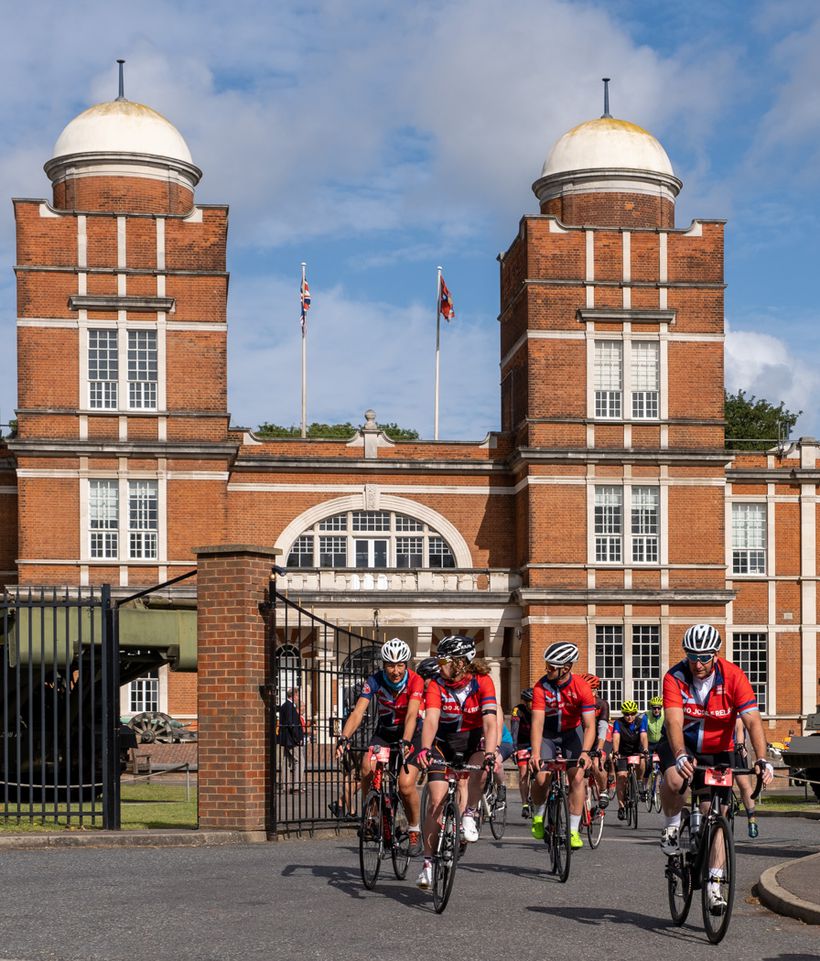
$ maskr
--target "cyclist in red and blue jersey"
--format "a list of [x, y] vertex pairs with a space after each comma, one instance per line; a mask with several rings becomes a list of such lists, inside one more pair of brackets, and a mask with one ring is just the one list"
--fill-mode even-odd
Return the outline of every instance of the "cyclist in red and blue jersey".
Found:
[[[625, 801], [626, 784], [628, 775], [628, 756], [640, 755], [636, 776], [643, 781], [646, 768], [645, 756], [648, 751], [648, 721], [646, 715], [639, 713], [637, 703], [632, 700], [624, 700], [621, 705], [622, 717], [614, 722], [612, 742], [616, 771], [616, 787], [618, 803], [618, 820], [626, 820]], [[645, 800], [645, 792], [642, 792], [642, 800]]]
[[[434, 760], [441, 762], [480, 764], [488, 771], [495, 765], [498, 740], [497, 697], [487, 664], [477, 658], [474, 639], [461, 635], [451, 635], [442, 639], [436, 650], [441, 673], [430, 681], [425, 697], [425, 714], [418, 763], [425, 768]], [[443, 803], [447, 793], [446, 772], [442, 767], [429, 767], [428, 779], [429, 802], [424, 830], [425, 860], [416, 884], [423, 889], [430, 889], [432, 882], [432, 854]], [[482, 789], [483, 771], [474, 771], [468, 776], [466, 802], [462, 820], [462, 834], [465, 841], [472, 842], [478, 840], [475, 810]]]
[[420, 743], [417, 721], [424, 690], [424, 680], [407, 666], [411, 656], [410, 647], [398, 637], [385, 642], [381, 649], [383, 667], [368, 678], [352, 712], [345, 722], [337, 747], [336, 755], [339, 759], [349, 747], [353, 735], [361, 724], [373, 701], [376, 706], [377, 722], [361, 764], [362, 798], [366, 796], [370, 788], [373, 773], [372, 748], [386, 746], [402, 750], [405, 756], [407, 769], [402, 768], [399, 777], [398, 786], [407, 817], [411, 853], [418, 854], [422, 845], [419, 821], [420, 803], [416, 785], [419, 764], [415, 759]]
[[[692, 780], [698, 765], [705, 767], [733, 762], [734, 728], [738, 716], [748, 732], [756, 759], [754, 766], [761, 772], [764, 784], [771, 783], [774, 768], [766, 759], [767, 744], [756, 699], [748, 678], [740, 667], [718, 656], [722, 641], [719, 632], [709, 624], [697, 624], [686, 630], [683, 640], [685, 659], [672, 666], [665, 676], [663, 684], [664, 736], [655, 748], [665, 775], [660, 793], [665, 822], [661, 840], [661, 848], [667, 856], [679, 854], [678, 831], [684, 798], [680, 793], [685, 779]], [[726, 910], [726, 903], [721, 891], [722, 865], [710, 863], [710, 877], [707, 893], [712, 913], [719, 914]]]
[[572, 665], [579, 658], [579, 649], [574, 643], [558, 642], [548, 647], [544, 654], [546, 673], [534, 686], [532, 714], [532, 757], [530, 763], [534, 778], [531, 790], [535, 810], [531, 830], [534, 838], [544, 839], [544, 814], [550, 773], [541, 771], [539, 762], [554, 759], [559, 748], [565, 758], [581, 762], [568, 768], [570, 824], [570, 844], [573, 849], [583, 847], [579, 826], [585, 798], [584, 767], [590, 764], [588, 752], [594, 745], [596, 736], [595, 699], [589, 684], [579, 675], [572, 673]]

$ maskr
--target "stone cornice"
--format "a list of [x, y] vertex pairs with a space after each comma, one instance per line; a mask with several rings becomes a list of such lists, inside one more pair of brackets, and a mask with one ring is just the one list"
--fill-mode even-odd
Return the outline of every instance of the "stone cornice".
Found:
[[522, 588], [512, 593], [514, 598], [522, 604], [556, 603], [563, 604], [635, 604], [640, 603], [663, 604], [697, 603], [718, 604], [727, 604], [736, 598], [736, 591], [721, 589], [708, 589], [654, 590], [617, 588], [585, 589]]
[[125, 310], [133, 312], [162, 312], [169, 313], [175, 311], [175, 298], [169, 297], [143, 296], [91, 295], [71, 295], [68, 299], [69, 310]]
[[606, 450], [585, 448], [576, 450], [535, 448], [521, 448], [510, 457], [509, 465], [513, 470], [523, 464], [538, 463], [572, 463], [585, 464], [608, 463], [726, 464], [731, 461], [731, 454], [721, 450], [710, 449], [678, 450], [664, 449], [642, 450], [628, 450], [618, 449]]
[[595, 308], [578, 308], [577, 317], [580, 322], [611, 323], [630, 323], [675, 324], [677, 310], [670, 309]]
[[382, 459], [376, 458], [368, 460], [351, 458], [307, 457], [302, 458], [277, 455], [255, 455], [239, 454], [233, 466], [233, 472], [304, 473], [318, 474], [327, 473], [346, 473], [362, 471], [372, 473], [405, 473], [508, 474], [508, 467], [502, 462], [482, 462], [449, 460], [445, 461]]
[[69, 441], [47, 439], [34, 439], [30, 440], [11, 440], [8, 445], [10, 450], [19, 456], [74, 457], [93, 456], [153, 456], [167, 458], [214, 456], [232, 458], [238, 449], [238, 444], [226, 443], [165, 442], [146, 440], [140, 441], [90, 440], [73, 439]]

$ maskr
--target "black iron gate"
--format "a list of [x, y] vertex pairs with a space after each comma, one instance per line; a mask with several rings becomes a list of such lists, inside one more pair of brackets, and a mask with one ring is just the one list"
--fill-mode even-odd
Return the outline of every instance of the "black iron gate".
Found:
[[40, 588], [0, 592], [0, 737], [0, 819], [119, 828], [119, 655], [115, 613], [108, 585], [96, 588]]
[[311, 830], [316, 827], [355, 825], [360, 793], [358, 769], [375, 722], [375, 704], [354, 738], [350, 751], [342, 763], [335, 761], [335, 743], [347, 714], [352, 710], [366, 678], [380, 666], [377, 632], [369, 638], [321, 619], [272, 588], [267, 626], [271, 671], [268, 688], [271, 694], [273, 736], [270, 785], [271, 822], [273, 830]]

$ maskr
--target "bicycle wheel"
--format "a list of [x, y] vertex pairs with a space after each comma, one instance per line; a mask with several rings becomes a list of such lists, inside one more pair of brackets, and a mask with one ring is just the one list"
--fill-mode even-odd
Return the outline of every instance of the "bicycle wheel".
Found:
[[379, 792], [371, 789], [366, 798], [363, 806], [359, 832], [359, 856], [362, 881], [366, 889], [372, 890], [375, 886], [379, 873], [383, 847], [382, 826], [382, 799]]
[[627, 806], [627, 815], [628, 825], [635, 829], [638, 827], [638, 810], [639, 798], [637, 780], [634, 770], [630, 772], [628, 783]]
[[410, 859], [410, 841], [408, 828], [409, 824], [401, 798], [396, 794], [393, 799], [393, 810], [391, 832], [391, 854], [394, 873], [398, 880], [403, 880], [406, 876]]
[[566, 882], [569, 876], [571, 853], [568, 803], [566, 795], [562, 790], [554, 799], [550, 818], [552, 858], [552, 871], [562, 883]]
[[585, 806], [585, 818], [588, 838], [591, 848], [596, 849], [601, 840], [605, 816], [605, 812], [599, 807], [597, 789], [592, 787], [591, 782], [587, 787]]
[[435, 912], [440, 914], [446, 908], [452, 889], [459, 856], [459, 812], [454, 798], [447, 798], [443, 811], [437, 855], [433, 867], [433, 885], [432, 892]]
[[[735, 885], [735, 856], [733, 835], [727, 819], [719, 814], [709, 821], [704, 842], [707, 846], [701, 874], [701, 886], [703, 921], [707, 936], [711, 943], [716, 944], [722, 940], [728, 929], [732, 913]], [[717, 881], [711, 877], [709, 863], [711, 859], [723, 864], [722, 876]], [[716, 907], [712, 899], [713, 890], [719, 892], [722, 904]]]
[[497, 840], [501, 840], [505, 832], [507, 816], [507, 808], [506, 791], [503, 785], [498, 782], [495, 782], [490, 809], [490, 826], [493, 837]]
[[648, 813], [652, 812], [654, 804], [655, 780], [655, 776], [652, 772], [647, 782], [647, 788], [645, 805]]
[[673, 922], [679, 926], [685, 922], [691, 906], [693, 890], [691, 867], [690, 846], [689, 812], [684, 809], [679, 830], [679, 838], [680, 854], [667, 858], [665, 873], [667, 881], [668, 897], [671, 917]]

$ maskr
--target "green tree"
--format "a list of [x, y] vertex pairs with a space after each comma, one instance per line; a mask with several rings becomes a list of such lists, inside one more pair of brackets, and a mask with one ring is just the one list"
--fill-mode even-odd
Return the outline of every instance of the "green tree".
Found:
[[[327, 424], [314, 422], [307, 426], [307, 438], [338, 439], [348, 440], [352, 438], [358, 429], [348, 422], [340, 424]], [[264, 422], [260, 424], [256, 432], [261, 438], [300, 437], [302, 429], [297, 424], [289, 427]], [[417, 431], [407, 428], [403, 428], [394, 423], [378, 425], [392, 440], [416, 440], [420, 437]]]
[[725, 391], [725, 435], [727, 447], [738, 450], [761, 450], [772, 446], [779, 440], [787, 441], [802, 411], [795, 413], [786, 409], [782, 400], [777, 407], [765, 399], [746, 394], [742, 389], [735, 394]]

